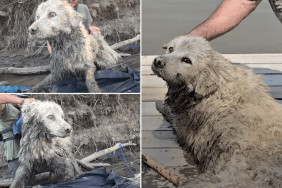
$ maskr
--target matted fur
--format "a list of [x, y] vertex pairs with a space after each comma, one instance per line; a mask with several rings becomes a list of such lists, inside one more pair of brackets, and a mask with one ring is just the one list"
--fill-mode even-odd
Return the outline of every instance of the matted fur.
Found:
[[[168, 88], [165, 102], [159, 100], [156, 104], [157, 109], [171, 122], [181, 145], [193, 154], [195, 160], [202, 173], [193, 180], [183, 187], [206, 187], [255, 188], [282, 187], [282, 107], [270, 95], [268, 89], [259, 76], [253, 74], [251, 70], [246, 70], [233, 65], [219, 53], [215, 52], [203, 38], [179, 37], [168, 43], [166, 54], [156, 58], [152, 65], [152, 70], [167, 82]], [[190, 62], [182, 58], [190, 58]]]
[[101, 92], [95, 80], [94, 74], [96, 71], [96, 66], [102, 69], [108, 68], [118, 63], [121, 59], [120, 55], [116, 52], [106, 43], [101, 35], [88, 35], [88, 34], [82, 22], [82, 15], [74, 10], [66, 1], [58, 0], [49, 0], [40, 4], [36, 12], [36, 20], [29, 28], [29, 35], [32, 40], [40, 40], [49, 41], [52, 51], [50, 66], [51, 74], [38, 84], [31, 89], [30, 92], [38, 92], [42, 90], [44, 86], [57, 82], [63, 79], [67, 76], [72, 75], [80, 76], [83, 75], [86, 77], [86, 85], [89, 92], [94, 93]]
[[72, 139], [72, 128], [64, 119], [64, 115], [63, 111], [59, 105], [53, 102], [38, 102], [31, 103], [25, 103], [21, 110], [23, 122], [22, 127], [22, 137], [20, 143], [19, 163], [20, 163], [18, 170], [16, 172], [16, 176], [10, 188], [18, 188], [24, 187], [30, 179], [33, 170], [40, 171], [48, 169], [51, 171], [49, 178], [51, 182], [63, 181], [67, 181], [75, 179], [75, 177], [81, 173], [81, 171], [71, 151]]

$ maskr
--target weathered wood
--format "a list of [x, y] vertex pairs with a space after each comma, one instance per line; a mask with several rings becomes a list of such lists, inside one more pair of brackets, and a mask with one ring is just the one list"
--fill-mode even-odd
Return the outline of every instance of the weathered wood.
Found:
[[[106, 154], [110, 153], [120, 148], [121, 143], [117, 143], [116, 145], [110, 148], [108, 148], [104, 150], [97, 152], [91, 155], [80, 160], [81, 162], [86, 163], [90, 163], [90, 161], [91, 161]], [[136, 144], [134, 143], [129, 142], [129, 143], [122, 144], [122, 146], [136, 146]]]
[[124, 46], [128, 44], [130, 44], [136, 42], [140, 40], [140, 35], [137, 35], [137, 36], [131, 39], [126, 40], [112, 45], [111, 48], [115, 50]]
[[7, 81], [1, 81], [0, 84], [0, 86], [8, 86], [9, 84], [9, 82]]
[[155, 131], [153, 130], [160, 131], [172, 131], [171, 124], [164, 120], [163, 116], [143, 116], [142, 119], [142, 131], [148, 130], [151, 131]]
[[37, 67], [22, 68], [8, 67], [0, 68], [0, 74], [18, 74], [22, 75], [31, 74], [40, 74], [45, 73], [50, 71], [49, 66], [41, 66]]
[[177, 142], [177, 136], [174, 134], [173, 133], [172, 129], [171, 131], [142, 131], [142, 149], [151, 148], [179, 148], [179, 144]]
[[[188, 154], [180, 148], [165, 148], [167, 149], [159, 148], [161, 149], [157, 148], [152, 149], [148, 148], [150, 149], [142, 149], [142, 151], [149, 155], [151, 158], [157, 161], [161, 164], [166, 167], [178, 167], [185, 166], [191, 168], [197, 168], [197, 167], [191, 154]], [[188, 157], [189, 161], [187, 163], [187, 159]]]
[[154, 116], [156, 115], [161, 116], [161, 115], [157, 110], [155, 106], [155, 103], [153, 102], [142, 102], [142, 116]]
[[[282, 74], [282, 65], [280, 64], [233, 64], [242, 67], [242, 68], [253, 69], [253, 72], [256, 74]], [[142, 66], [142, 75], [154, 75], [153, 71], [151, 70], [151, 66], [147, 65], [146, 66]]]
[[170, 181], [175, 185], [178, 186], [182, 185], [189, 181], [186, 178], [182, 177], [179, 175], [171, 171], [167, 168], [162, 165], [152, 158], [142, 151], [142, 161], [149, 165], [149, 166], [155, 170]]
[[0, 11], [0, 16], [7, 17], [8, 15], [6, 12], [2, 11]]
[[[142, 78], [142, 85], [143, 87], [152, 88], [162, 88], [166, 86], [166, 85], [165, 81], [160, 78], [156, 76], [148, 76], [144, 75]], [[262, 80], [269, 86], [282, 86], [282, 74], [278, 74], [280, 75], [263, 75]]]
[[[230, 61], [234, 63], [249, 64], [281, 64], [282, 62], [282, 54], [221, 54], [226, 58], [230, 60]], [[142, 65], [151, 65], [156, 55], [152, 55], [154, 56], [143, 56], [142, 59]]]

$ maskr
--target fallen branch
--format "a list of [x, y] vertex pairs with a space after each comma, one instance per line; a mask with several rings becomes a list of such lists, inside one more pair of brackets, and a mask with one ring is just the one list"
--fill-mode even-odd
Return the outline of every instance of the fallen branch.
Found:
[[175, 185], [178, 186], [182, 185], [188, 181], [186, 178], [182, 177], [181, 177], [177, 174], [176, 174], [165, 167], [147, 155], [142, 151], [142, 161], [144, 162], [156, 171], [167, 179]]
[[9, 82], [7, 81], [2, 81], [1, 83], [0, 81], [0, 86], [8, 86], [9, 84]]
[[[110, 148], [108, 148], [104, 150], [97, 152], [89, 156], [82, 159], [80, 160], [85, 163], [89, 163], [91, 161], [95, 160], [95, 159], [100, 157], [104, 155], [112, 152], [119, 149], [120, 148], [120, 144], [122, 143], [117, 143], [116, 145]], [[128, 143], [122, 144], [122, 146], [136, 146], [136, 144], [130, 142]]]
[[140, 40], [140, 35], [137, 35], [137, 36], [131, 39], [126, 40], [112, 45], [111, 47], [114, 51], [115, 50], [124, 46], [131, 43], [136, 42]]
[[9, 67], [1, 68], [0, 69], [0, 74], [22, 74], [20, 75], [29, 74], [40, 74], [44, 73], [49, 72], [49, 66], [40, 66], [36, 67], [22, 68]]

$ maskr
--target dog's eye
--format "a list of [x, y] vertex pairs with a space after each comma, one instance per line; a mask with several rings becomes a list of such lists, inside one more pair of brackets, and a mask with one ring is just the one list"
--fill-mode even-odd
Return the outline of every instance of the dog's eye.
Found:
[[56, 15], [56, 13], [54, 12], [50, 12], [49, 15], [50, 19], [51, 17], [55, 17]]
[[40, 17], [38, 16], [36, 17], [37, 21]]
[[53, 115], [49, 115], [48, 118], [52, 120], [55, 118]]
[[172, 53], [174, 51], [173, 47], [169, 47], [169, 53]]
[[191, 60], [189, 58], [185, 57], [186, 58], [182, 58], [181, 61], [187, 63], [188, 64], [192, 64]]

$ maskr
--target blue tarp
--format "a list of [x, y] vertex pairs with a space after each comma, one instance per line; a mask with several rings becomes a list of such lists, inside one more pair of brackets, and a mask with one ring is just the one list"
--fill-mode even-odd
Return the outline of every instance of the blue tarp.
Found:
[[[140, 72], [130, 68], [131, 67], [126, 67], [128, 68], [124, 71], [105, 70], [99, 71], [95, 74], [95, 78], [101, 90], [106, 93], [140, 93]], [[73, 79], [68, 79], [54, 84], [45, 88], [44, 87], [45, 92], [68, 93], [88, 93], [87, 88], [85, 84], [85, 79], [79, 79], [71, 78]], [[19, 93], [28, 87], [16, 87], [4, 86], [0, 86], [0, 91], [13, 92], [17, 92]]]
[[42, 188], [71, 188], [138, 188], [141, 186], [139, 185], [135, 185], [131, 183], [126, 183], [126, 178], [120, 177], [116, 175], [113, 171], [107, 173], [105, 167], [102, 167], [102, 168], [94, 170], [83, 175], [79, 177], [75, 180], [67, 182], [61, 182], [54, 184], [50, 184], [42, 185]]

